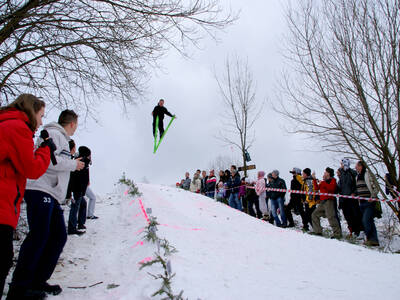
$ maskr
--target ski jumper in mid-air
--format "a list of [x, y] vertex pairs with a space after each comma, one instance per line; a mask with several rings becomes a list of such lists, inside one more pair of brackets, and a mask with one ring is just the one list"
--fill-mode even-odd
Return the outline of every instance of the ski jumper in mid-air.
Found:
[[156, 105], [152, 112], [153, 120], [153, 136], [156, 136], [156, 132], [157, 128], [156, 129], [157, 119], [158, 116], [158, 122], [159, 136], [162, 137], [164, 133], [164, 126], [163, 122], [164, 118], [164, 115], [167, 115], [171, 117], [176, 118], [174, 114], [173, 116], [164, 106], [164, 100], [160, 99], [157, 106]]

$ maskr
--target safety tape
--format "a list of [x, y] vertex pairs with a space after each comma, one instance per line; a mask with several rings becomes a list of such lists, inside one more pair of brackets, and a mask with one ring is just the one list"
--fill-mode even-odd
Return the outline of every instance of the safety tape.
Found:
[[[336, 194], [327, 193], [315, 192], [310, 192], [298, 190], [283, 189], [273, 188], [265, 188], [264, 191], [284, 192], [298, 194], [318, 196], [325, 196], [337, 198], [353, 199], [360, 200], [372, 201], [387, 202], [400, 202], [400, 194], [398, 198], [392, 199], [386, 199], [372, 198], [357, 196], [346, 195]], [[217, 192], [215, 191], [213, 192], [205, 192], [206, 196], [208, 194], [215, 194], [216, 196]], [[235, 189], [239, 189], [239, 187], [234, 187], [236, 188], [225, 189], [223, 190], [227, 191]], [[252, 186], [246, 186], [246, 188], [252, 189], [256, 188]]]

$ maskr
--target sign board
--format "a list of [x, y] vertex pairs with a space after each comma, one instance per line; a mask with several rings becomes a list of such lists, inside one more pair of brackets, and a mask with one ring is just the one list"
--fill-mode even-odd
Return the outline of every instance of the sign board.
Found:
[[[246, 169], [247, 170], [251, 170], [256, 169], [256, 165], [250, 165], [246, 167]], [[240, 171], [244, 171], [245, 169], [244, 167], [239, 167], [238, 170]]]

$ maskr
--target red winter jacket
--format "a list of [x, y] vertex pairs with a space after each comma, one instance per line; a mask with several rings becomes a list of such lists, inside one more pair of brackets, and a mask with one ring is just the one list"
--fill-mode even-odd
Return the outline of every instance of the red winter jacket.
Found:
[[[322, 193], [326, 193], [335, 194], [336, 192], [337, 187], [337, 183], [335, 178], [332, 178], [327, 181], [321, 181], [318, 185], [317, 182], [314, 178], [314, 185], [318, 187], [318, 190]], [[321, 195], [320, 198], [321, 201], [328, 200], [334, 200], [335, 198], [336, 197], [329, 196], [325, 196]]]
[[27, 178], [36, 179], [45, 173], [50, 163], [50, 152], [48, 147], [39, 148], [34, 153], [33, 133], [27, 124], [30, 121], [25, 113], [15, 109], [7, 109], [0, 112], [0, 224], [11, 225], [14, 229], [17, 225], [20, 212], [20, 204], [24, 196], [26, 181]]

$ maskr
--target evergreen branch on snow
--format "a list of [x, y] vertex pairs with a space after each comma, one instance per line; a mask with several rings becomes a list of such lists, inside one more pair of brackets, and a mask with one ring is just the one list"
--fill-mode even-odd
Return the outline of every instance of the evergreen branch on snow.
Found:
[[146, 228], [145, 226], [144, 235], [144, 239], [147, 241], [154, 243], [156, 243], [159, 239], [156, 233], [158, 229], [157, 230], [157, 225], [159, 225], [155, 217], [150, 217], [148, 226]]
[[[161, 239], [157, 236], [157, 227], [159, 224], [157, 221], [156, 217], [150, 217], [149, 222], [144, 231], [144, 239], [149, 242], [156, 243], [158, 247], [158, 251], [154, 255], [155, 258], [150, 261], [141, 263], [140, 270], [147, 267], [150, 267], [156, 264], [160, 264], [163, 268], [163, 272], [155, 275], [148, 272], [148, 274], [156, 280], [161, 280], [161, 287], [157, 291], [152, 294], [152, 298], [158, 295], [162, 296], [164, 295], [166, 296], [161, 299], [179, 300], [184, 300], [183, 296], [183, 289], [179, 294], [175, 295], [172, 290], [171, 283], [172, 280], [175, 275], [171, 270], [171, 266], [170, 262], [166, 258], [172, 254], [177, 252], [177, 249], [168, 242], [165, 238]], [[164, 250], [162, 255], [160, 252], [160, 247]]]
[[164, 250], [164, 256], [169, 256], [174, 253], [176, 253], [178, 252], [176, 248], [170, 244], [168, 240], [164, 239], [160, 240], [160, 248], [161, 246]]
[[128, 194], [132, 196], [141, 196], [142, 194], [139, 190], [137, 186], [133, 181], [133, 180], [126, 178], [126, 176], [124, 172], [122, 176], [117, 183], [126, 185], [129, 187]]

